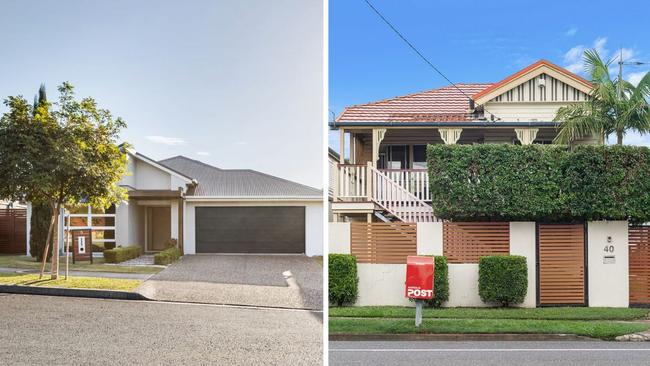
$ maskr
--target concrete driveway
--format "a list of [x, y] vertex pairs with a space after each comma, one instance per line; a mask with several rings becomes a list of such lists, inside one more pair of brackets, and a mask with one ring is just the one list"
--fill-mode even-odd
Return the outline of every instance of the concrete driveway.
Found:
[[187, 255], [164, 270], [148, 279], [138, 288], [138, 292], [153, 300], [256, 306], [322, 310], [323, 303], [322, 288], [322, 264], [315, 259], [301, 255], [205, 255]]

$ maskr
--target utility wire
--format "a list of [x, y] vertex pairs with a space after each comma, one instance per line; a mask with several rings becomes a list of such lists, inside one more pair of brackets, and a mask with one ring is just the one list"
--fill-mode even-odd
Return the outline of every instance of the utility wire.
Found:
[[[455, 84], [431, 62], [400, 32], [391, 23], [369, 0], [364, 0], [367, 5], [374, 11], [379, 18], [391, 28], [393, 32], [409, 46], [421, 59], [461, 93], [465, 96], [468, 100], [473, 102], [473, 99]], [[489, 111], [483, 105], [483, 110], [489, 113]], [[499, 119], [494, 114], [490, 113], [494, 118]]]

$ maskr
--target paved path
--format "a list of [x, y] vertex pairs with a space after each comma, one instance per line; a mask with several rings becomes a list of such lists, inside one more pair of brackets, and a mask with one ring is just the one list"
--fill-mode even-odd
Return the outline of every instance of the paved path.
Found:
[[[145, 280], [149, 278], [154, 274], [128, 273], [98, 272], [99, 271], [80, 271], [72, 270], [68, 272], [72, 276], [92, 277], [107, 278], [130, 279]], [[39, 271], [34, 269], [24, 269], [10, 268], [0, 267], [0, 273], [20, 273], [24, 274], [33, 273], [39, 273]], [[60, 270], [60, 276], [65, 276], [65, 270]]]
[[206, 305], [52, 297], [28, 295], [0, 295], [0, 306], [4, 318], [0, 325], [0, 363], [8, 365], [116, 364], [125, 365], [209, 365], [322, 365], [322, 313], [297, 310], [276, 310]]
[[330, 366], [343, 365], [417, 365], [492, 366], [508, 366], [512, 365], [541, 366], [553, 365], [596, 366], [612, 365], [621, 366], [650, 365], [650, 343], [640, 343], [592, 341], [568, 341], [520, 342], [516, 341], [504, 342], [475, 341], [439, 342], [420, 341], [412, 342], [388, 341], [329, 342], [329, 362]]
[[281, 256], [239, 255], [186, 255], [163, 271], [153, 276], [138, 288], [138, 292], [149, 298], [157, 300], [220, 304], [228, 304], [321, 310], [323, 305], [322, 274], [322, 265], [311, 257], [293, 255]]

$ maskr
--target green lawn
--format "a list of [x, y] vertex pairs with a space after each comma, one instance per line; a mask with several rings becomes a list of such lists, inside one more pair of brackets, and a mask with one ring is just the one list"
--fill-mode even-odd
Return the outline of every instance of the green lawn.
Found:
[[[101, 272], [126, 273], [138, 273], [142, 274], [157, 273], [163, 269], [159, 267], [147, 266], [120, 266], [109, 264], [105, 264], [103, 258], [93, 258], [94, 263], [84, 262], [72, 264], [72, 260], [70, 257], [70, 270]], [[41, 262], [35, 262], [35, 259], [30, 256], [14, 255], [0, 255], [0, 267], [24, 269], [40, 269]], [[61, 257], [60, 262], [60, 269], [65, 270], [65, 257]], [[49, 269], [49, 262], [45, 268]]]
[[[575, 307], [554, 307], [552, 308], [443, 308], [437, 309], [425, 308], [423, 312], [423, 318], [481, 319], [517, 319], [540, 320], [633, 320], [647, 317], [649, 310], [636, 308], [597, 308]], [[384, 307], [333, 307], [329, 309], [329, 317], [376, 318], [408, 318], [413, 319], [415, 315], [415, 307], [386, 306]]]
[[640, 323], [626, 323], [611, 321], [578, 321], [556, 320], [495, 319], [425, 319], [419, 328], [414, 327], [414, 319], [344, 318], [329, 318], [329, 334], [392, 334], [425, 333], [447, 334], [460, 333], [469, 334], [478, 333], [493, 334], [506, 333], [529, 334], [572, 334], [604, 339], [612, 339], [617, 336], [647, 330], [648, 325]]
[[56, 280], [49, 280], [50, 276], [46, 273], [40, 281], [37, 274], [20, 274], [0, 273], [0, 285], [14, 285], [37, 286], [53, 287], [74, 288], [97, 289], [111, 290], [132, 291], [143, 282], [140, 280], [122, 279], [83, 277], [76, 277], [70, 276], [66, 281], [62, 275]]

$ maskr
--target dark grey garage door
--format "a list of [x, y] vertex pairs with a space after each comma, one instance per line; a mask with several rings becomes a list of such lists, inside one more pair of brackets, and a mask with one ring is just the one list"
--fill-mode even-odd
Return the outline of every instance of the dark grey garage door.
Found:
[[305, 207], [196, 207], [196, 253], [305, 253]]

